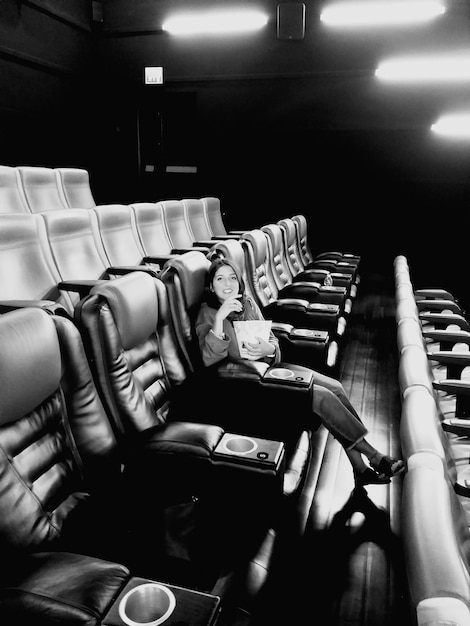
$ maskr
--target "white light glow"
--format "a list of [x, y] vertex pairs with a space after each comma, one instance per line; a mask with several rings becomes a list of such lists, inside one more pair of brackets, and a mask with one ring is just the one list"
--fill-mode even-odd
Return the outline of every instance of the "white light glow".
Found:
[[163, 30], [172, 34], [186, 35], [193, 34], [215, 34], [245, 32], [257, 30], [261, 28], [267, 24], [268, 20], [267, 16], [258, 11], [228, 10], [220, 10], [218, 11], [196, 12], [177, 15], [168, 19], [162, 26]]
[[463, 82], [470, 81], [470, 53], [465, 55], [447, 56], [431, 56], [400, 58], [388, 60], [381, 63], [376, 70], [375, 75], [380, 79], [385, 81], [408, 82]]
[[325, 7], [320, 16], [321, 21], [330, 26], [347, 27], [374, 26], [389, 26], [411, 24], [429, 21], [445, 13], [445, 6], [438, 0], [423, 0], [409, 1], [397, 0], [385, 1], [375, 0], [369, 1], [359, 2], [337, 2]]
[[457, 114], [449, 114], [441, 117], [431, 126], [431, 130], [436, 134], [457, 139], [465, 139], [470, 140], [470, 113], [461, 113]]

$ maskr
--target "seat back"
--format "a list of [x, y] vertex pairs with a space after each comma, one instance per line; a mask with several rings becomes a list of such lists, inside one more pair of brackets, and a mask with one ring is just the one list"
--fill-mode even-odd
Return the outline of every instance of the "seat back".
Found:
[[172, 244], [172, 249], [184, 249], [191, 248], [195, 239], [187, 221], [185, 206], [182, 200], [169, 200], [167, 201], [161, 201], [166, 228]]
[[96, 382], [119, 442], [127, 448], [139, 432], [165, 423], [168, 413], [171, 388], [184, 382], [186, 374], [174, 337], [165, 288], [162, 282], [143, 272], [134, 272], [93, 287], [89, 295], [80, 302], [75, 311], [75, 320], [82, 332], [90, 360], [93, 364]]
[[211, 239], [212, 233], [207, 218], [205, 207], [202, 199], [183, 199], [183, 203], [185, 210], [186, 218], [195, 241], [206, 241]]
[[210, 262], [206, 256], [199, 251], [190, 251], [168, 261], [163, 269], [160, 277], [167, 290], [170, 309], [180, 350], [184, 357], [188, 371], [194, 372], [202, 368], [202, 361], [197, 337], [195, 331], [195, 323], [199, 309], [204, 297], [206, 277]]
[[55, 171], [54, 168], [29, 166], [18, 166], [18, 170], [21, 182], [29, 208], [32, 213], [41, 213], [53, 210], [68, 208], [64, 197], [59, 190]]
[[62, 535], [71, 516], [86, 502], [87, 493], [94, 492], [104, 497], [106, 489], [110, 490], [110, 479], [120, 476], [120, 466], [114, 456], [115, 440], [95, 389], [78, 331], [70, 320], [50, 315], [38, 308], [27, 308], [0, 315], [0, 344], [3, 348], [0, 363], [0, 451], [0, 538], [4, 559], [7, 552], [26, 553], [58, 549], [73, 549], [73, 545], [64, 545]]
[[17, 168], [8, 166], [0, 166], [0, 213], [31, 213], [26, 199]]
[[129, 205], [113, 204], [96, 206], [93, 210], [96, 214], [100, 236], [107, 257], [111, 265], [115, 266], [124, 265], [138, 265], [142, 263], [145, 252], [141, 244], [136, 225], [134, 212]]
[[56, 168], [55, 171], [59, 191], [62, 195], [66, 206], [73, 208], [83, 208], [88, 209], [97, 206], [93, 196], [90, 185], [89, 174], [87, 170], [79, 168]]
[[308, 228], [307, 223], [305, 216], [301, 214], [297, 214], [291, 218], [294, 223], [296, 230], [298, 245], [303, 265], [305, 267], [311, 262], [313, 261], [313, 255], [310, 248], [307, 233]]
[[285, 218], [278, 221], [277, 223], [281, 229], [283, 237], [285, 256], [292, 276], [295, 276], [303, 271], [305, 267], [300, 254], [296, 228], [294, 221], [290, 218]]
[[239, 240], [228, 239], [224, 240], [218, 240], [212, 248], [209, 257], [211, 261], [216, 257], [226, 258], [234, 263], [239, 267], [245, 284], [246, 294], [253, 298], [256, 302], [257, 299], [252, 290], [252, 284], [249, 279], [248, 281], [245, 258], [245, 252], [241, 242]]
[[206, 215], [206, 220], [209, 226], [212, 236], [224, 236], [228, 234], [227, 230], [223, 221], [220, 203], [220, 199], [216, 197], [208, 197], [210, 196], [201, 198], [203, 203]]
[[[44, 222], [50, 249], [62, 281], [99, 280], [108, 279], [107, 269], [109, 264], [100, 236], [96, 216], [93, 211], [86, 209], [75, 209], [71, 208], [44, 213], [41, 217]], [[68, 292], [74, 308], [80, 298], [79, 293]]]
[[51, 253], [42, 216], [30, 214], [1, 214], [0, 219], [0, 298], [2, 302], [8, 300], [40, 301], [45, 305], [47, 300], [50, 305], [56, 304], [71, 316], [73, 312], [73, 304], [68, 294], [61, 294], [58, 288], [58, 284], [61, 278]]
[[283, 238], [282, 231], [279, 225], [274, 223], [263, 225], [261, 229], [265, 234], [267, 238], [268, 254], [268, 258], [271, 262], [271, 270], [273, 277], [278, 289], [280, 290], [287, 285], [291, 284], [294, 279], [287, 260], [283, 243]]
[[241, 242], [245, 252], [246, 274], [250, 289], [254, 296], [262, 311], [269, 304], [277, 300], [278, 290], [271, 272], [267, 239], [265, 233], [260, 229], [254, 229], [242, 234]]
[[155, 203], [135, 203], [131, 205], [135, 218], [135, 223], [142, 247], [147, 256], [170, 255], [173, 247], [171, 240], [166, 227], [164, 216], [164, 209], [161, 202]]

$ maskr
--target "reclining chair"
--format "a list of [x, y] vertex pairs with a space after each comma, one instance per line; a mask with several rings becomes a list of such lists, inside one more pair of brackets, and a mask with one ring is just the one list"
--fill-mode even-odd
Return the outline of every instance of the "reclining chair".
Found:
[[[286, 361], [303, 365], [333, 375], [337, 370], [339, 363], [339, 345], [336, 337], [331, 335], [327, 330], [300, 326], [296, 326], [292, 321], [288, 321], [291, 307], [286, 307], [285, 321], [272, 321], [272, 329], [279, 341], [282, 353]], [[248, 295], [256, 301], [256, 294], [253, 293], [250, 281], [246, 274], [245, 253], [240, 241], [220, 241], [214, 247], [211, 254], [211, 259], [217, 256], [229, 259], [236, 263], [241, 269]], [[300, 306], [299, 299], [294, 299], [295, 304]], [[304, 307], [308, 307], [308, 302], [303, 299]]]
[[[292, 297], [280, 298], [278, 290], [270, 271], [270, 264], [267, 258], [268, 253], [266, 236], [261, 230], [255, 229], [244, 234], [240, 242], [244, 250], [246, 274], [250, 289], [266, 318], [275, 321], [290, 323], [297, 327], [326, 330], [335, 338], [343, 336], [346, 328], [346, 320], [343, 313], [345, 298], [345, 293], [331, 295], [327, 293], [321, 295], [319, 286], [316, 302], [305, 298]], [[331, 302], [330, 297], [336, 302]]]
[[203, 203], [206, 216], [206, 220], [209, 226], [213, 238], [221, 239], [232, 238], [236, 238], [237, 235], [242, 235], [246, 230], [238, 230], [230, 229], [228, 232], [225, 226], [219, 198], [211, 196], [206, 196], [201, 198]]
[[0, 213], [30, 213], [30, 211], [19, 176], [17, 167], [3, 166], [0, 166]]
[[[223, 406], [223, 415], [218, 415], [224, 428], [283, 440], [286, 445], [286, 466], [284, 484], [285, 497], [299, 503], [299, 494], [305, 491], [312, 479], [315, 483], [324, 448], [325, 428], [319, 424], [317, 430], [313, 425], [297, 430], [291, 429], [283, 417], [295, 406], [299, 416], [304, 410], [309, 417], [312, 408], [308, 387], [303, 387], [302, 378], [310, 379], [311, 368], [283, 361], [282, 368], [298, 372], [298, 388], [293, 375], [289, 380], [276, 379], [272, 374], [273, 368], [262, 362], [224, 363], [214, 366], [212, 373], [208, 374], [202, 363], [198, 340], [195, 329], [196, 318], [204, 296], [207, 271], [210, 263], [201, 253], [192, 252], [168, 262], [160, 277], [167, 290], [171, 314], [179, 347], [184, 357], [187, 368], [194, 374], [187, 382], [187, 388], [198, 390], [203, 397], [207, 396], [207, 381], [211, 385], [212, 393], [216, 388], [220, 402], [215, 399], [209, 404], [214, 407]], [[190, 392], [180, 396], [181, 401], [176, 409], [184, 414], [185, 402], [193, 403], [195, 396]], [[241, 397], [242, 411], [238, 403], [229, 403], [226, 398]], [[230, 244], [230, 240], [219, 243]]]
[[164, 209], [161, 202], [154, 203], [144, 202], [131, 204], [130, 207], [134, 213], [135, 223], [141, 244], [146, 256], [150, 256], [156, 259], [162, 268], [166, 261], [178, 255], [173, 250], [173, 246], [165, 224], [164, 213]]
[[48, 244], [47, 234], [42, 216], [29, 213], [18, 214], [0, 214], [0, 313], [26, 306], [41, 306], [50, 312], [69, 316], [73, 314], [74, 304], [69, 293], [60, 291], [58, 287], [61, 278]]
[[207, 202], [211, 203], [206, 197], [206, 205], [202, 199], [183, 199], [183, 204], [185, 208], [185, 213], [188, 224], [194, 238], [195, 245], [203, 245], [211, 247], [216, 239], [238, 239], [241, 234], [225, 234], [219, 235], [213, 234], [208, 220], [207, 209]]
[[41, 213], [53, 210], [68, 208], [64, 196], [60, 193], [54, 168], [29, 166], [18, 166], [18, 172], [24, 192], [29, 208], [32, 213]]
[[[127, 452], [124, 458], [133, 460], [127, 474], [133, 515], [138, 522], [130, 531], [134, 546], [141, 546], [138, 554], [148, 553], [149, 567], [155, 558], [145, 538], [150, 535], [157, 519], [151, 494], [162, 494], [158, 500], [186, 506], [196, 498], [204, 523], [187, 572], [183, 566], [184, 581], [199, 586], [209, 578], [212, 593], [225, 578], [236, 575], [240, 566], [244, 572], [251, 557], [255, 557], [267, 530], [278, 528], [284, 518], [286, 498], [290, 510], [299, 505], [299, 492], [311, 485], [309, 456], [305, 447], [311, 436], [305, 433], [295, 454], [280, 440], [273, 438], [265, 431], [244, 430], [245, 422], [253, 421], [259, 407], [248, 408], [243, 411], [244, 420], [228, 423], [218, 411], [213, 414], [207, 410], [209, 388], [198, 388], [188, 384], [187, 368], [174, 336], [173, 319], [169, 313], [166, 288], [162, 282], [144, 273], [137, 272], [96, 286], [75, 310], [75, 318], [82, 335], [97, 386], [118, 440]], [[236, 457], [219, 449], [222, 433], [261, 438], [260, 442], [272, 441], [281, 446], [281, 458]], [[266, 397], [275, 380], [268, 372], [249, 382], [256, 393]], [[297, 388], [299, 411], [311, 390], [310, 381]], [[171, 479], [166, 478], [157, 485], [152, 477], [161, 465]], [[187, 447], [188, 463], [183, 466], [176, 454], [180, 446]], [[159, 442], [148, 438], [148, 433], [163, 431]], [[166, 457], [155, 459], [155, 450], [166, 452]], [[303, 508], [297, 523], [303, 525], [306, 512]], [[210, 406], [219, 406], [214, 396], [209, 401]], [[322, 434], [318, 434], [318, 448], [323, 441]], [[206, 432], [200, 421], [208, 424]]]
[[[282, 230], [278, 224], [267, 224], [260, 229], [267, 237], [268, 258], [272, 275], [281, 296], [286, 295], [290, 292], [293, 297], [304, 297], [308, 299], [314, 298], [319, 286], [328, 284], [333, 287], [340, 287], [342, 293], [345, 289], [346, 297], [344, 308], [345, 314], [349, 314], [352, 307], [352, 289], [356, 285], [352, 285], [349, 276], [337, 273], [331, 273], [327, 270], [309, 271], [304, 278], [298, 275], [294, 277], [288, 263], [283, 241]], [[301, 281], [301, 277], [306, 279]]]
[[305, 280], [306, 276], [311, 272], [317, 273], [321, 269], [349, 275], [349, 281], [354, 284], [357, 284], [359, 280], [358, 267], [358, 261], [352, 260], [344, 261], [340, 259], [332, 258], [322, 258], [315, 259], [305, 266], [303, 260], [295, 222], [292, 218], [284, 218], [277, 222], [281, 229], [283, 234], [285, 253], [292, 273], [294, 277], [299, 275], [301, 280]]
[[146, 265], [158, 272], [160, 268], [159, 259], [155, 260], [147, 256], [141, 244], [135, 221], [134, 211], [129, 205], [113, 204], [111, 205], [100, 205], [91, 210], [96, 214], [98, 229], [102, 244], [109, 262], [113, 266], [131, 266]]
[[209, 252], [211, 245], [209, 241], [206, 245], [200, 246], [196, 244], [194, 236], [190, 228], [186, 215], [186, 209], [182, 200], [168, 200], [166, 201], [161, 201], [161, 205], [166, 228], [171, 242], [174, 253], [182, 253], [192, 250], [198, 250], [204, 253]]
[[355, 265], [357, 268], [361, 260], [360, 256], [355, 254], [337, 251], [328, 251], [320, 252], [314, 255], [311, 248], [308, 236], [308, 225], [307, 220], [304, 215], [298, 214], [291, 217], [292, 221], [295, 223], [301, 256], [304, 268], [314, 265], [316, 261], [327, 260], [334, 260], [339, 262], [343, 262]]
[[[138, 270], [157, 277], [158, 270], [151, 257], [142, 257], [142, 252], [137, 246], [129, 219], [129, 210], [124, 206], [122, 212], [119, 206], [109, 205], [109, 214], [102, 218], [103, 233], [100, 232], [100, 223], [94, 209], [68, 209], [48, 212], [42, 215], [46, 228], [47, 238], [45, 245], [49, 247], [60, 277], [58, 286], [62, 293], [68, 293], [74, 307], [96, 283]], [[103, 244], [103, 239], [107, 244], [108, 249], [115, 261], [124, 263], [129, 262], [135, 264], [129, 265], [113, 265]], [[122, 255], [118, 248], [122, 247]]]
[[[131, 588], [156, 580], [142, 577], [117, 558], [126, 555], [128, 536], [123, 514], [128, 509], [122, 488], [121, 462], [112, 430], [95, 389], [78, 331], [70, 320], [48, 314], [38, 308], [32, 307], [0, 315], [0, 342], [2, 349], [0, 368], [1, 395], [0, 400], [0, 508], [0, 540], [2, 548], [2, 564], [0, 578], [0, 621], [4, 624], [32, 623], [41, 626], [93, 626], [122, 623], [115, 621], [120, 602]], [[175, 437], [160, 437], [164, 428], [160, 427], [148, 438], [160, 447], [163, 457], [169, 444], [174, 451], [181, 445], [181, 456], [186, 457], [189, 441], [207, 457], [209, 448], [203, 442], [209, 443], [221, 432], [219, 428], [203, 426], [200, 435], [185, 434], [185, 443], [176, 443]], [[173, 616], [178, 619], [186, 618], [189, 607], [177, 603]], [[208, 597], [211, 612], [218, 607], [218, 598]], [[154, 482], [157, 486], [162, 477], [155, 476]], [[174, 587], [174, 592], [180, 600], [180, 591]]]
[[62, 168], [55, 168], [56, 178], [59, 191], [63, 197], [66, 206], [72, 208], [82, 208], [87, 209], [95, 207], [96, 203], [92, 193], [90, 185], [89, 174], [87, 170], [79, 168], [70, 168], [64, 167]]

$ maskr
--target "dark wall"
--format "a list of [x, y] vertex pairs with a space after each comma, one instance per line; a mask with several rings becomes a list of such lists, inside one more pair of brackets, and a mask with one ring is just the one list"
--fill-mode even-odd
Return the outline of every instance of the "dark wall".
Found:
[[[0, 162], [5, 164], [74, 165], [88, 168], [95, 196], [100, 203], [211, 195], [219, 195], [229, 228], [248, 228], [298, 212], [307, 215], [317, 249], [348, 248], [360, 251], [369, 264], [389, 268], [396, 253], [409, 255], [418, 281], [449, 276], [461, 291], [466, 270], [467, 236], [465, 227], [446, 233], [447, 222], [463, 220], [469, 203], [470, 155], [467, 145], [446, 145], [430, 136], [429, 126], [441, 110], [469, 97], [464, 89], [395, 90], [377, 85], [372, 73], [382, 53], [409, 44], [405, 35], [392, 41], [382, 34], [349, 38], [328, 32], [319, 25], [318, 7], [308, 3], [305, 39], [296, 42], [277, 39], [274, 1], [263, 0], [258, 3], [272, 16], [265, 30], [245, 37], [177, 40], [160, 31], [167, 8], [194, 6], [184, 0], [109, 0], [103, 3], [78, 0], [58, 3], [51, 0], [0, 0]], [[164, 86], [143, 86], [143, 72], [145, 65], [163, 65], [165, 80]], [[448, 22], [447, 29], [457, 43], [468, 34], [468, 20], [460, 19], [460, 26]], [[438, 41], [437, 27], [411, 34], [415, 42]], [[196, 167], [197, 173], [167, 173], [167, 166]], [[103, 6], [103, 21], [92, 10]]]
[[0, 101], [0, 163], [5, 164], [57, 165], [66, 164], [86, 164], [91, 141], [90, 122], [92, 93], [90, 79], [93, 54], [91, 3], [78, 0], [59, 3], [48, 0], [37, 0], [29, 2], [20, 0], [0, 0], [0, 74], [1, 78]]

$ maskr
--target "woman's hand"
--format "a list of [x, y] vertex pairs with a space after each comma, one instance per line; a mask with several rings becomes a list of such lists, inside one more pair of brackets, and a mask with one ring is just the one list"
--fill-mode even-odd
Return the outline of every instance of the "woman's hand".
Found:
[[218, 310], [215, 317], [216, 321], [222, 321], [227, 318], [230, 313], [235, 312], [240, 312], [243, 310], [243, 306], [239, 299], [243, 296], [240, 294], [223, 301]]
[[270, 343], [262, 338], [256, 337], [256, 343], [246, 343], [246, 350], [248, 354], [250, 359], [258, 360], [274, 353], [275, 353], [275, 347]]

